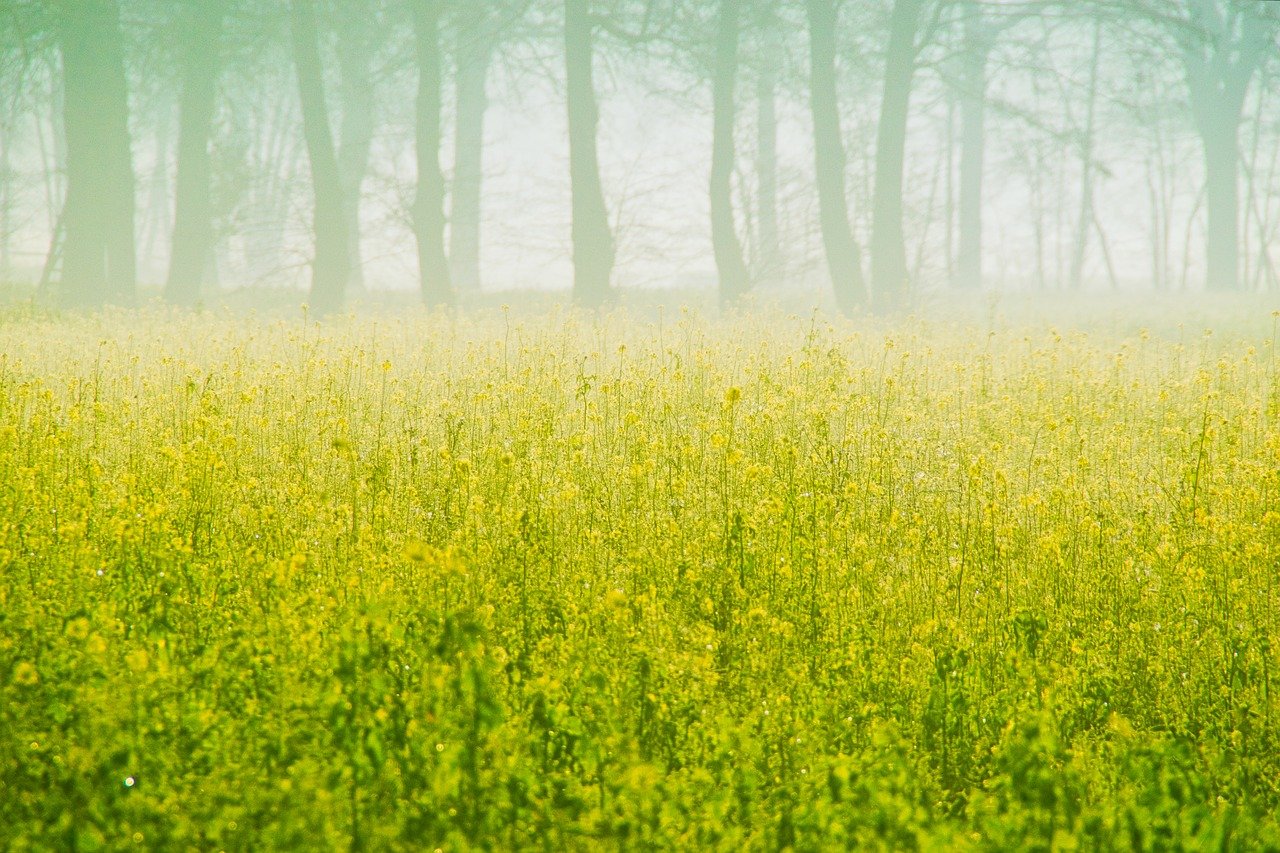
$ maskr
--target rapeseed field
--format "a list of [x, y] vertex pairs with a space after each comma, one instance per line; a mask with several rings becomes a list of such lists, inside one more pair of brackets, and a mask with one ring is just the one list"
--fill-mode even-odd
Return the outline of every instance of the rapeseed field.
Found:
[[524, 316], [498, 311], [474, 316], [292, 321], [154, 314], [0, 320], [0, 847], [7, 849], [1002, 849], [1280, 849], [1280, 390], [1272, 330], [1206, 334], [1192, 327], [1057, 329], [1044, 322], [838, 321], [771, 315], [711, 321], [690, 313]]

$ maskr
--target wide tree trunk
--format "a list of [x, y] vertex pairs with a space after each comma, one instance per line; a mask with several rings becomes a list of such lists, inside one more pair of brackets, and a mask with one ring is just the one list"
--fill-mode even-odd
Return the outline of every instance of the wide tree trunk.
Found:
[[211, 167], [209, 145], [216, 104], [217, 85], [220, 72], [220, 45], [227, 0], [188, 0], [181, 99], [179, 107], [179, 131], [173, 240], [165, 296], [170, 303], [191, 308], [199, 303], [205, 274], [211, 263], [213, 248], [213, 218], [211, 202]]
[[713, 143], [711, 173], [709, 181], [712, 242], [719, 278], [719, 292], [722, 306], [732, 304], [746, 292], [750, 283], [735, 225], [732, 192], [732, 180], [735, 164], [736, 91], [740, 34], [741, 0], [721, 0], [716, 44], [713, 86]]
[[361, 243], [361, 204], [363, 183], [367, 173], [374, 131], [374, 87], [371, 74], [371, 65], [374, 48], [374, 33], [365, 11], [354, 7], [339, 36], [337, 46], [342, 114], [338, 153], [338, 168], [341, 176], [350, 271], [347, 283], [349, 287], [358, 289], [364, 287], [363, 258]]
[[495, 44], [485, 16], [469, 14], [459, 30], [456, 63], [455, 93], [456, 103], [455, 143], [449, 251], [453, 283], [461, 293], [476, 293], [482, 284], [480, 271], [484, 138], [485, 117], [489, 106], [487, 85]]
[[419, 76], [416, 109], [416, 148], [418, 183], [413, 215], [418, 247], [422, 294], [424, 301], [431, 306], [449, 305], [453, 300], [453, 291], [445, 248], [445, 183], [440, 164], [442, 92], [442, 67], [440, 37], [441, 0], [411, 0]]
[[566, 88], [569, 136], [572, 207], [572, 231], [575, 302], [588, 307], [599, 307], [611, 298], [611, 277], [615, 259], [615, 247], [604, 198], [600, 174], [597, 137], [599, 114], [594, 82], [594, 24], [591, 17], [590, 0], [565, 0]]
[[958, 240], [954, 284], [958, 289], [979, 289], [982, 283], [983, 219], [983, 191], [985, 172], [985, 134], [987, 99], [987, 68], [992, 41], [981, 7], [970, 1], [964, 7], [964, 52], [961, 58], [959, 193], [958, 216]]
[[886, 61], [884, 91], [878, 124], [872, 220], [871, 267], [873, 302], [878, 309], [891, 309], [901, 306], [909, 288], [903, 218], [903, 190], [906, 139], [910, 95], [916, 60], [915, 40], [922, 0], [895, 0], [892, 11]]
[[315, 13], [316, 0], [293, 0], [290, 7], [293, 48], [303, 122], [303, 132], [311, 170], [314, 199], [314, 227], [315, 247], [310, 301], [312, 309], [320, 316], [342, 308], [350, 267], [342, 186], [326, 103]]
[[834, 0], [807, 0], [809, 28], [811, 72], [810, 95], [814, 129], [815, 170], [817, 183], [820, 224], [828, 266], [837, 303], [842, 312], [849, 314], [866, 302], [867, 295], [861, 267], [861, 253], [850, 227], [845, 174], [846, 158], [840, 125], [835, 64], [838, 15]]
[[55, 8], [58, 39], [63, 60], [67, 187], [64, 212], [65, 238], [62, 274], [62, 295], [67, 304], [92, 307], [111, 302], [131, 303], [136, 295], [135, 216], [134, 178], [128, 122], [128, 104], [118, 6], [115, 0], [60, 0]]

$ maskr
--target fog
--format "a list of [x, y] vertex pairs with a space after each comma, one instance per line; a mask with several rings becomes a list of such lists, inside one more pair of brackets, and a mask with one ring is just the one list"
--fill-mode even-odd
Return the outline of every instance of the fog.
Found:
[[0, 281], [9, 293], [51, 304], [89, 306], [163, 299], [182, 306], [213, 305], [232, 294], [281, 293], [329, 312], [385, 294], [421, 294], [428, 304], [473, 303], [514, 291], [563, 293], [591, 306], [628, 292], [668, 289], [730, 303], [748, 295], [859, 310], [893, 310], [950, 293], [1266, 292], [1280, 285], [1273, 246], [1280, 221], [1280, 112], [1275, 83], [1280, 4], [1243, 0], [1106, 0], [1099, 2], [936, 0], [566, 0], [390, 0], [272, 3], [135, 0], [6, 0], [0, 10]]

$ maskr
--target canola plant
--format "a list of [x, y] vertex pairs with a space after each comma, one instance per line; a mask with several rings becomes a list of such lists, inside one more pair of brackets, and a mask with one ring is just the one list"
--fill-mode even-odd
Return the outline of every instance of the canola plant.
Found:
[[1055, 849], [1278, 849], [1280, 841], [1280, 490], [1280, 393], [1271, 334], [1058, 330], [1042, 323], [968, 326], [923, 320], [836, 322], [781, 316], [726, 318], [544, 315], [335, 320], [325, 324], [141, 313], [93, 318], [9, 317], [0, 323], [0, 846], [9, 849]]

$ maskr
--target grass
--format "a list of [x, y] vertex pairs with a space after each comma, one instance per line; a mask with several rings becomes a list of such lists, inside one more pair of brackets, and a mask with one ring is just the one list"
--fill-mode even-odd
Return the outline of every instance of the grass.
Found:
[[1032, 319], [822, 321], [773, 313], [715, 321], [669, 312], [585, 317], [551, 311], [520, 319], [507, 313], [303, 322], [149, 313], [81, 318], [13, 311], [0, 320], [0, 846], [13, 849], [508, 848], [1258, 849], [1280, 847], [1280, 589], [1280, 394], [1269, 314], [1201, 336], [1162, 314], [1141, 328], [1130, 313], [1086, 333]]

